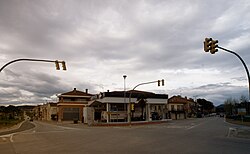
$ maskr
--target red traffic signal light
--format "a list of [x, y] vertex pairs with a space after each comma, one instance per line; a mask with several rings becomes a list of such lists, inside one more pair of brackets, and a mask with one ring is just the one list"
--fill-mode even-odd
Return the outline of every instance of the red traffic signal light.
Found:
[[218, 49], [215, 49], [218, 47], [217, 42], [218, 44], [218, 40], [212, 40], [211, 43], [211, 47], [210, 52], [211, 54], [215, 54], [216, 51], [217, 53]]
[[162, 81], [158, 80], [158, 86], [160, 86], [160, 82]]
[[62, 66], [63, 70], [66, 70], [66, 65], [65, 61], [60, 62], [62, 63]]
[[59, 61], [57, 59], [55, 62], [56, 70], [60, 70]]
[[211, 44], [212, 38], [205, 38], [204, 45], [204, 50], [205, 52], [209, 52], [211, 49]]

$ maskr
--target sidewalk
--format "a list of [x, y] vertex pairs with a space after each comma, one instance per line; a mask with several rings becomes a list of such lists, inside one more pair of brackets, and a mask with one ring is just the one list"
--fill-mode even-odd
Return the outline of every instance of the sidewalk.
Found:
[[234, 137], [245, 138], [250, 139], [250, 122], [243, 122], [243, 123], [240, 121], [229, 119], [225, 119], [226, 122], [231, 124], [234, 126], [229, 128], [228, 137], [232, 136]]
[[107, 127], [122, 126], [120, 127], [129, 126], [140, 126], [145, 125], [160, 124], [165, 123], [171, 120], [169, 119], [165, 119], [163, 120], [147, 121], [132, 121], [131, 123], [125, 122], [118, 122], [102, 123], [95, 123], [92, 125], [90, 125], [96, 127], [101, 126]]
[[60, 122], [54, 121], [36, 121], [38, 122], [42, 122], [50, 124], [59, 126], [72, 127], [76, 128], [89, 127], [119, 127], [136, 126], [141, 126], [145, 125], [160, 124], [165, 123], [171, 121], [171, 119], [166, 119], [162, 120], [148, 121], [132, 121], [131, 123], [125, 122], [117, 122], [101, 123], [93, 123], [92, 125], [84, 124], [80, 122], [79, 122], [76, 124], [73, 123], [73, 121], [64, 121]]

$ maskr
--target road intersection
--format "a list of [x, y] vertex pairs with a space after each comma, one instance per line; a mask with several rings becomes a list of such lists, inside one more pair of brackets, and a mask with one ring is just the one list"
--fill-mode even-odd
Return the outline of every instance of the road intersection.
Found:
[[224, 122], [223, 118], [215, 117], [210, 118], [191, 119], [183, 120], [174, 120], [166, 123], [154, 125], [148, 125], [128, 127], [92, 127], [84, 126], [81, 124], [57, 123], [53, 124], [35, 121], [34, 123], [36, 127], [15, 134], [8, 138], [5, 137], [5, 141], [0, 143], [0, 149], [5, 153], [76, 153], [231, 153], [249, 153], [250, 149], [250, 139], [240, 138], [234, 136], [228, 135], [229, 129], [236, 126]]

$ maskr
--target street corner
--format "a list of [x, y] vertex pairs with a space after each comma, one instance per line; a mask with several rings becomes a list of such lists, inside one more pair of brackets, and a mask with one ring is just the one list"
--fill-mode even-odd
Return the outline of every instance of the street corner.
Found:
[[248, 129], [238, 129], [237, 136], [237, 137], [241, 138], [245, 138], [250, 139], [250, 128]]
[[230, 127], [228, 133], [228, 137], [234, 137], [241, 138], [250, 139], [250, 128], [242, 127]]

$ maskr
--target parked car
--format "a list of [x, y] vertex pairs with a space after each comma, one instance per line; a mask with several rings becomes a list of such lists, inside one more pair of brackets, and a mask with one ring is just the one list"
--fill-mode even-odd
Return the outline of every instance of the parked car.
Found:
[[152, 116], [152, 120], [161, 120], [161, 116], [156, 112], [152, 112], [151, 114]]
[[196, 117], [198, 118], [202, 118], [204, 116], [200, 113], [197, 113]]
[[220, 117], [224, 117], [224, 113], [220, 113], [219, 115]]

